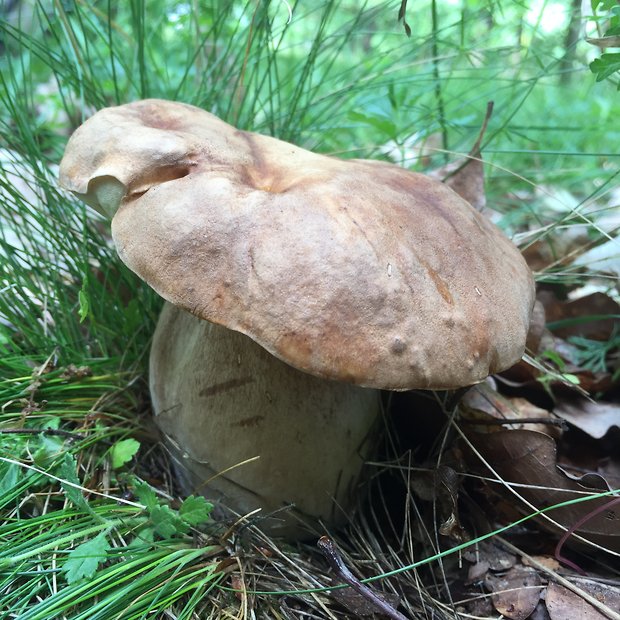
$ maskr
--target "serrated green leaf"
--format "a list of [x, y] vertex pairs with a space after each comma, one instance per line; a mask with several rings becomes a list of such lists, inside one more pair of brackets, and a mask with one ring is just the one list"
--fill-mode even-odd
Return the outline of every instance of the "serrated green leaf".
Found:
[[152, 487], [145, 482], [139, 481], [135, 482], [133, 491], [140, 503], [145, 505], [146, 509], [150, 512], [158, 505], [157, 495]]
[[[65, 453], [63, 461], [58, 472], [59, 477], [63, 479], [61, 485], [68, 499], [78, 508], [90, 512], [90, 507], [82, 494], [81, 490], [71, 485], [81, 485], [76, 472], [77, 466], [75, 458], [69, 453]], [[63, 481], [65, 481], [73, 484], [67, 484]]]
[[602, 81], [616, 72], [620, 71], [620, 53], [607, 53], [591, 62], [589, 66], [591, 71], [596, 74], [596, 82]]
[[204, 523], [209, 520], [213, 505], [207, 502], [205, 498], [201, 496], [194, 496], [192, 495], [184, 500], [179, 510], [179, 515], [181, 519], [190, 525], [195, 526]]
[[155, 532], [161, 537], [165, 539], [171, 538], [177, 534], [184, 533], [189, 530], [189, 526], [181, 520], [177, 512], [173, 510], [168, 506], [164, 505], [156, 505], [150, 513], [151, 518]]
[[130, 461], [140, 448], [140, 443], [134, 439], [129, 438], [123, 440], [117, 441], [112, 447], [110, 451], [112, 469], [118, 469]]
[[110, 545], [107, 539], [105, 532], [101, 532], [98, 536], [85, 542], [74, 549], [68, 554], [68, 558], [62, 568], [68, 583], [72, 584], [84, 578], [92, 578], [96, 572], [99, 564], [105, 561]]
[[146, 546], [150, 546], [154, 541], [155, 531], [153, 527], [145, 527], [136, 532], [134, 539], [130, 543], [127, 548], [130, 549], [138, 549], [142, 548]]

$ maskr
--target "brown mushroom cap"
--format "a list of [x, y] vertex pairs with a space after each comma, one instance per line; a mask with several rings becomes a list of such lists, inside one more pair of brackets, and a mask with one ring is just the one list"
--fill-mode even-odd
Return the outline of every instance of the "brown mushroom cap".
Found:
[[188, 105], [158, 100], [146, 100], [100, 111], [83, 124], [70, 139], [61, 167], [61, 183], [95, 207], [114, 214], [111, 230], [121, 259], [165, 298], [199, 317], [246, 334], [286, 363], [313, 375], [387, 389], [440, 389], [470, 385], [517, 362], [522, 357], [534, 298], [533, 278], [518, 249], [492, 224], [442, 183], [384, 162], [343, 159], [319, 155], [270, 137], [238, 130], [209, 113]]

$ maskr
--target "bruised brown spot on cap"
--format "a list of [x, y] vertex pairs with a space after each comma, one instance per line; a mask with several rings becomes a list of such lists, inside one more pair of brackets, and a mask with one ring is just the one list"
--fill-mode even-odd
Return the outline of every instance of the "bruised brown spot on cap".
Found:
[[427, 272], [434, 284], [436, 289], [447, 304], [454, 305], [454, 299], [450, 291], [446, 282], [441, 278], [437, 272], [425, 263], [423, 263], [425, 268]]

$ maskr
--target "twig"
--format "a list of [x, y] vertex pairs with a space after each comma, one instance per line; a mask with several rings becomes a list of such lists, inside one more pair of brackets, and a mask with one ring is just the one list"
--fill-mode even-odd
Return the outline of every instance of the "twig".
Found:
[[385, 615], [394, 620], [407, 620], [407, 618], [388, 603], [380, 598], [373, 590], [359, 581], [350, 571], [344, 563], [337, 550], [333, 542], [329, 537], [322, 536], [317, 543], [317, 546], [324, 555], [332, 568], [339, 577], [363, 597], [369, 601], [379, 610]]
[[493, 112], [494, 105], [494, 101], [488, 101], [486, 110], [482, 125], [477, 138], [474, 144], [462, 163], [453, 170], [448, 173], [442, 180], [444, 182], [462, 170], [473, 161], [476, 160], [481, 161], [481, 144], [487, 128], [488, 124]]
[[620, 614], [613, 610], [593, 596], [588, 593], [537, 560], [519, 549], [500, 536], [494, 538], [510, 551], [518, 555], [532, 565], [542, 572], [550, 576], [553, 580], [576, 594], [596, 608], [601, 613], [612, 620], [620, 620]]
[[39, 435], [39, 434], [51, 436], [59, 436], [64, 437], [73, 441], [82, 440], [86, 438], [84, 435], [58, 429], [53, 429], [49, 428], [47, 429], [0, 429], [0, 434], [18, 434]]

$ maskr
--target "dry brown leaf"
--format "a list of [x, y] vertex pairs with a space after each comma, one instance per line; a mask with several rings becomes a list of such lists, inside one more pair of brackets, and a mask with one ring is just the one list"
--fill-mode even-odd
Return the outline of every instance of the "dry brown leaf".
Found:
[[[556, 571], [559, 570], [561, 566], [558, 560], [550, 556], [535, 555], [529, 556], [533, 560], [539, 565], [541, 565], [552, 571]], [[521, 559], [524, 565], [529, 566], [535, 567], [537, 564], [530, 564], [529, 557], [522, 557]]]
[[524, 620], [530, 616], [537, 607], [542, 589], [540, 576], [534, 569], [523, 567], [514, 567], [501, 577], [488, 576], [485, 582], [486, 586], [493, 592], [492, 601], [496, 610], [505, 617], [514, 620]]
[[511, 418], [512, 412], [508, 400], [498, 393], [495, 389], [495, 381], [491, 378], [487, 378], [487, 380], [473, 387], [464, 394], [460, 402], [461, 412], [462, 416], [469, 420], [478, 420], [483, 423], [487, 418], [500, 419]]
[[590, 44], [599, 47], [603, 49], [610, 47], [620, 47], [620, 36], [605, 36], [603, 37], [586, 37], [585, 40]]
[[478, 581], [484, 577], [487, 573], [490, 567], [487, 560], [477, 562], [469, 567], [467, 577], [466, 584], [471, 584]]
[[555, 407], [553, 412], [594, 438], [599, 439], [605, 436], [612, 427], [620, 428], [620, 405], [615, 403], [597, 402], [577, 398], [570, 401], [566, 400], [561, 400]]
[[541, 600], [532, 614], [528, 620], [551, 620], [547, 610], [545, 603]]
[[483, 210], [486, 205], [486, 196], [484, 188], [484, 173], [480, 145], [493, 109], [493, 103], [489, 101], [484, 121], [477, 139], [471, 150], [467, 156], [433, 171], [429, 175], [442, 181], [479, 211]]
[[[578, 386], [583, 393], [597, 394], [607, 392], [617, 384], [618, 380], [614, 380], [611, 372], [595, 371], [583, 368], [580, 362], [580, 349], [575, 345], [553, 335], [550, 331], [545, 329], [538, 348], [539, 357], [543, 354], [542, 360], [555, 372], [576, 376], [579, 382]], [[507, 382], [533, 388], [537, 387], [542, 391], [544, 384], [537, 380], [545, 375], [540, 370], [522, 359], [521, 361], [506, 371], [502, 372], [499, 376]], [[560, 393], [567, 393], [567, 385], [558, 380], [553, 379], [548, 383], [554, 390]], [[554, 354], [560, 357], [563, 363], [561, 369], [555, 368], [553, 361]], [[574, 397], [575, 390], [571, 384], [568, 391]]]
[[546, 318], [544, 305], [537, 299], [533, 309], [528, 333], [526, 343], [526, 350], [534, 355], [539, 349], [542, 337], [544, 333], [546, 324]]
[[575, 252], [585, 245], [589, 240], [586, 233], [579, 228], [566, 228], [562, 227], [560, 231], [550, 231], [543, 237], [538, 239], [526, 247], [523, 251], [524, 258], [533, 271], [540, 272], [552, 266], [556, 268], [569, 265]]
[[487, 564], [490, 569], [494, 571], [504, 571], [513, 567], [517, 561], [516, 556], [497, 545], [492, 542], [483, 542], [463, 550], [463, 558], [470, 562], [478, 564], [483, 563]]
[[[536, 406], [524, 398], [507, 398], [496, 392], [491, 382], [487, 381], [471, 388], [463, 397], [461, 401], [461, 411], [464, 418], [471, 422], [476, 421], [476, 430], [484, 432], [492, 432], [509, 428], [513, 429], [524, 428], [544, 432], [555, 437], [559, 437], [559, 427], [555, 426], [557, 419], [555, 415], [547, 410]], [[489, 418], [495, 421], [507, 421], [504, 425], [489, 424]]]
[[[492, 434], [470, 433], [469, 438], [476, 449], [504, 481], [531, 486], [517, 488], [518, 492], [530, 503], [540, 509], [581, 497], [588, 488], [584, 484], [584, 477], [578, 482], [563, 474], [557, 467], [557, 452], [555, 440], [547, 434], [534, 431], [516, 429], [499, 431]], [[567, 529], [598, 508], [602, 511], [585, 522], [576, 532], [582, 536], [612, 550], [620, 550], [620, 512], [613, 507], [604, 511], [610, 500], [604, 497], [554, 509], [549, 515]], [[471, 467], [481, 470], [481, 464], [471, 454]], [[546, 519], [539, 518], [539, 522], [546, 528], [557, 531]], [[532, 510], [524, 505], [518, 507], [521, 512], [528, 513]], [[506, 491], [508, 500], [515, 496]], [[590, 489], [595, 494], [599, 489]]]
[[598, 292], [567, 302], [559, 301], [549, 290], [538, 294], [538, 298], [544, 305], [547, 318], [547, 324], [556, 336], [567, 338], [571, 336], [579, 336], [590, 339], [604, 341], [610, 338], [615, 327], [620, 325], [620, 320], [615, 318], [600, 318], [612, 315], [620, 315], [620, 305], [608, 295]]
[[440, 465], [436, 470], [425, 472], [426, 471], [412, 472], [409, 484], [412, 492], [425, 501], [437, 501], [437, 517], [440, 521], [439, 533], [460, 541], [464, 540], [464, 533], [459, 521], [458, 508], [458, 494], [461, 480], [455, 470], [445, 465]]
[[464, 159], [460, 159], [434, 171], [432, 175], [444, 180], [444, 183], [466, 200], [475, 208], [480, 211], [486, 206], [486, 197], [484, 187], [484, 176], [483, 165], [479, 151], [477, 154], [468, 156]]
[[[577, 594], [558, 584], [550, 583], [546, 592], [546, 604], [551, 620], [607, 620], [607, 616], [605, 616]], [[583, 589], [611, 609], [620, 612], [620, 590], [599, 583], [584, 581], [580, 581], [579, 587]]]

